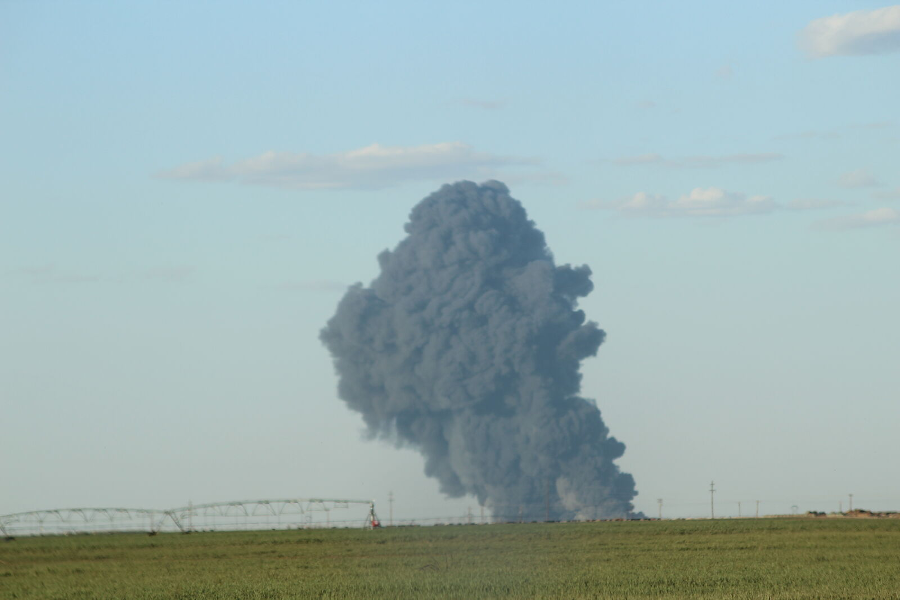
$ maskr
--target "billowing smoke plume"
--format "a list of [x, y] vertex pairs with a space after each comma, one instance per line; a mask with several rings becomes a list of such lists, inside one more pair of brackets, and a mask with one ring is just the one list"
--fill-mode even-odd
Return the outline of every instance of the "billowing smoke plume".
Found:
[[581, 359], [595, 355], [606, 334], [576, 309], [577, 299], [593, 290], [589, 267], [556, 266], [543, 236], [502, 183], [490, 181], [479, 186], [469, 181], [444, 186], [413, 208], [404, 238], [394, 250], [379, 254], [380, 274], [368, 288], [358, 284], [349, 289], [320, 337], [333, 356], [339, 380], [339, 394], [349, 407], [361, 413], [371, 434], [417, 448], [426, 458], [425, 473], [438, 479], [443, 492], [454, 497], [473, 494], [499, 518], [543, 518], [548, 510], [552, 519], [618, 518], [630, 513], [636, 492], [632, 475], [621, 473], [613, 461], [624, 453], [624, 444], [611, 437], [594, 402], [579, 397]]

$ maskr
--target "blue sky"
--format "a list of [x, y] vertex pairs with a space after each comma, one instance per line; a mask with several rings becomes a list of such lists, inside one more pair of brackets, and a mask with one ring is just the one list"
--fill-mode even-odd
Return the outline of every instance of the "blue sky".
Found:
[[396, 497], [396, 517], [462, 515], [473, 499], [443, 500], [416, 453], [361, 439], [362, 421], [337, 399], [330, 359], [316, 337], [348, 284], [375, 278], [377, 253], [399, 242], [410, 207], [443, 183], [461, 179], [505, 181], [543, 232], [559, 263], [590, 264], [596, 289], [581, 305], [609, 334], [597, 357], [584, 362], [584, 396], [595, 399], [612, 433], [628, 446], [620, 465], [637, 479], [637, 508], [654, 514], [660, 497], [669, 516], [705, 515], [709, 480], [716, 479], [722, 515], [761, 499], [763, 511], [835, 510], [850, 492], [859, 506], [899, 510], [900, 489], [886, 471], [898, 452], [900, 297], [900, 115], [900, 6], [850, 0], [736, 5], [706, 2], [556, 3], [460, 3], [7, 2], [0, 5], [0, 331], [3, 433], [0, 437], [0, 513], [69, 506], [175, 506], [183, 503], [286, 496]]

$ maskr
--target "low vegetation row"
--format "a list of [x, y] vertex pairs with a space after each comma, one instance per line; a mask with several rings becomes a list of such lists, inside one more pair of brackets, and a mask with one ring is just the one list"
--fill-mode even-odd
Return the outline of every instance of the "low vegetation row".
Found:
[[131, 599], [194, 598], [666, 598], [755, 598], [784, 599], [895, 598], [900, 587], [900, 519], [795, 519], [756, 519], [513, 524], [463, 527], [410, 527], [369, 530], [333, 529], [179, 534], [175, 533], [30, 537], [0, 543], [0, 598], [127, 598]]

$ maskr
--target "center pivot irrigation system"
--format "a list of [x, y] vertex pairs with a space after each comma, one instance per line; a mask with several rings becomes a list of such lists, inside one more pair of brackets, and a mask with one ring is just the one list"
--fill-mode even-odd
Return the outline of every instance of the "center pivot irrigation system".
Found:
[[[0, 534], [5, 537], [36, 535], [55, 535], [85, 533], [145, 532], [153, 534], [163, 531], [178, 531], [182, 532], [313, 528], [330, 527], [349, 527], [378, 528], [380, 524], [375, 512], [374, 501], [314, 498], [290, 498], [194, 504], [167, 510], [124, 508], [71, 508], [23, 512], [0, 516]], [[341, 508], [352, 512], [341, 516], [350, 518], [332, 519], [332, 512]], [[367, 507], [366, 515], [353, 518], [352, 509]]]

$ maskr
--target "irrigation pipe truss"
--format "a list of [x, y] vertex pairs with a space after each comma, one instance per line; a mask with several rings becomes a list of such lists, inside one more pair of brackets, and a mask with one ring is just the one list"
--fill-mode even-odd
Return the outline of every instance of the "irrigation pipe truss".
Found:
[[366, 517], [362, 524], [367, 527], [378, 526], [378, 521], [374, 511], [374, 501], [363, 500], [313, 498], [290, 498], [286, 499], [268, 499], [196, 504], [165, 510], [133, 508], [70, 508], [32, 511], [0, 515], [0, 534], [8, 538], [17, 532], [28, 531], [43, 533], [46, 527], [51, 527], [58, 531], [115, 531], [117, 523], [142, 524], [136, 529], [157, 533], [169, 522], [182, 532], [193, 531], [193, 519], [214, 520], [218, 517], [233, 518], [273, 517], [280, 520], [282, 516], [295, 515], [306, 516], [311, 524], [311, 513], [324, 512], [329, 523], [331, 510], [347, 509], [354, 505], [365, 505], [368, 509]]

